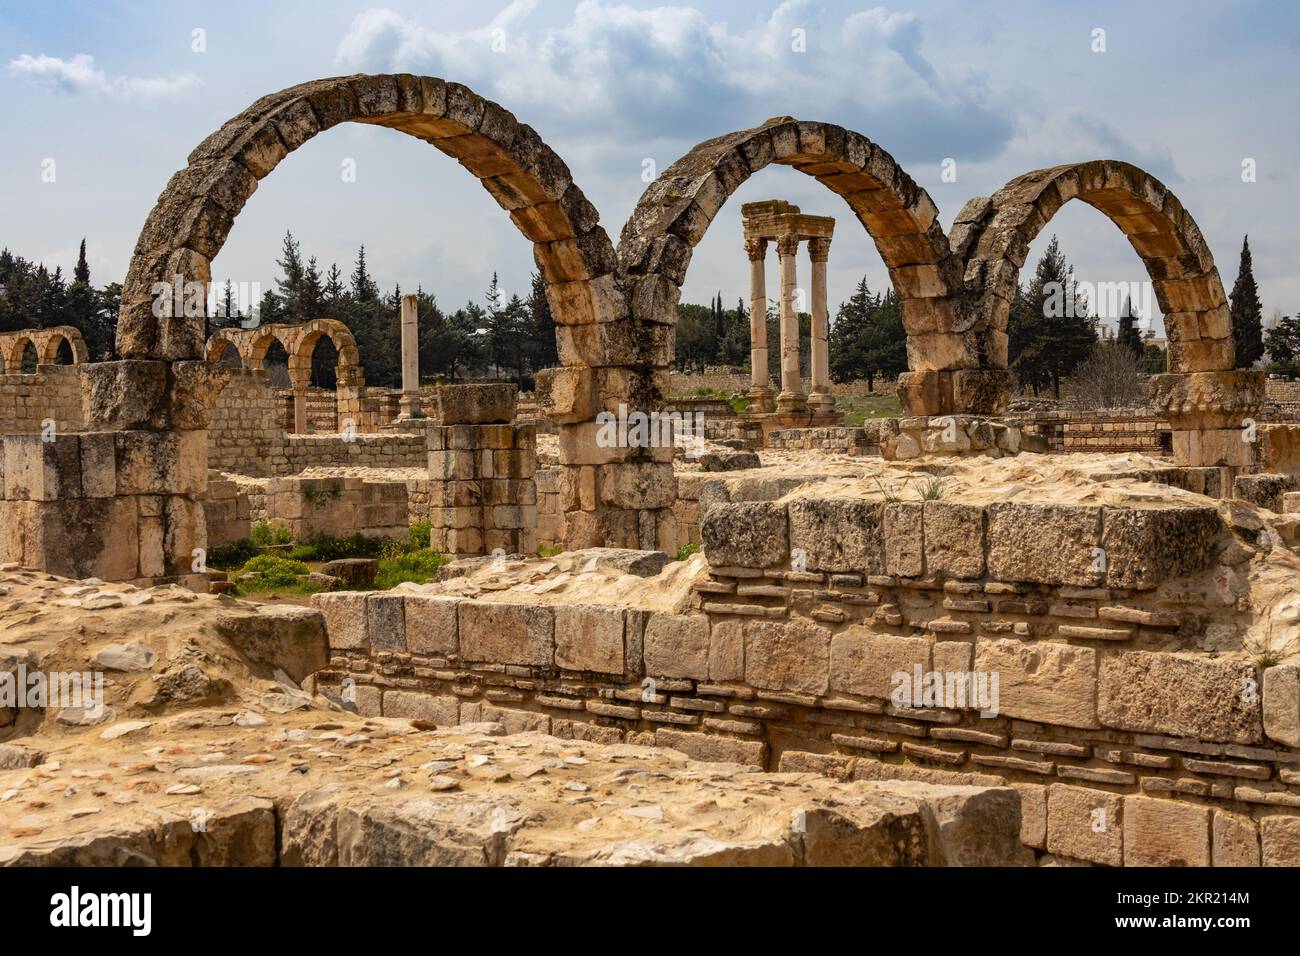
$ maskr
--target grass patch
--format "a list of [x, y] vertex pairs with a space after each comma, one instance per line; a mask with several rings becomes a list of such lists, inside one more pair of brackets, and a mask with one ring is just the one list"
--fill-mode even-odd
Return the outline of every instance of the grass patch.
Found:
[[219, 570], [229, 571], [239, 568], [246, 562], [260, 553], [258, 547], [249, 537], [212, 548], [207, 553], [206, 562], [209, 567]]
[[699, 552], [701, 545], [697, 542], [689, 542], [680, 547], [677, 552], [676, 557], [676, 561], [684, 561], [688, 559], [693, 555]]
[[431, 541], [431, 524], [427, 519], [410, 524], [408, 528], [408, 537], [410, 546], [415, 549], [428, 549]]
[[404, 582], [423, 583], [435, 574], [438, 569], [451, 560], [445, 555], [425, 549], [379, 559], [374, 585], [376, 589], [385, 590]]
[[[276, 555], [262, 554], [249, 559], [239, 570], [236, 585], [238, 594], [260, 594], [270, 592], [298, 594], [312, 593], [322, 589], [319, 585], [307, 578], [309, 570], [303, 562]], [[250, 574], [256, 576], [243, 581], [243, 576]]]
[[537, 551], [539, 557], [546, 558], [552, 557], [562, 553], [564, 549], [562, 545], [556, 545], [550, 547], [539, 545]]
[[292, 543], [292, 535], [289, 528], [278, 525], [273, 525], [264, 520], [255, 523], [252, 527], [250, 537], [252, 544], [259, 549]]
[[897, 395], [885, 395], [874, 394], [862, 396], [836, 397], [836, 409], [844, 414], [844, 426], [861, 426], [865, 420], [901, 416], [903, 411]]

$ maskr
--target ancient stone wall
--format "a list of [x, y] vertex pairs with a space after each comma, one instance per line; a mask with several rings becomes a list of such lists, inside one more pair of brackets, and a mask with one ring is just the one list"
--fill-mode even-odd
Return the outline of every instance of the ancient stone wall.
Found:
[[53, 420], [58, 431], [77, 431], [83, 427], [83, 420], [78, 372], [74, 366], [41, 365], [35, 373], [25, 374], [18, 373], [0, 374], [0, 435], [36, 432], [42, 431], [44, 421]]
[[202, 502], [207, 534], [207, 547], [212, 548], [250, 537], [252, 511], [249, 496], [241, 492], [236, 482], [210, 478]]
[[276, 475], [293, 474], [314, 466], [358, 466], [380, 468], [404, 468], [423, 467], [427, 465], [426, 439], [423, 433], [386, 432], [382, 433], [362, 433], [350, 437], [338, 434], [287, 435], [283, 450], [283, 465], [277, 461]]
[[[1024, 842], [1046, 858], [1116, 865], [1300, 863], [1300, 667], [1236, 652], [1253, 620], [1243, 604], [1245, 561], [1256, 532], [1205, 504], [1128, 507], [1011, 502], [977, 505], [951, 501], [875, 503], [847, 497], [713, 503], [705, 511], [702, 533], [709, 568], [687, 605], [669, 610], [492, 601], [433, 595], [322, 595], [333, 658], [322, 682], [354, 677], [361, 709], [442, 721], [477, 718], [593, 739], [658, 743], [698, 757], [825, 773], [843, 779], [906, 779], [1014, 787], [1022, 794]], [[954, 688], [977, 686], [982, 676], [999, 684], [990, 712]], [[915, 682], [916, 697], [899, 699], [900, 674]]]
[[268, 385], [265, 370], [232, 369], [229, 382], [217, 396], [212, 413], [212, 421], [208, 433], [208, 459], [210, 468], [254, 476], [272, 475], [278, 461], [284, 459], [285, 431], [278, 411], [274, 390]]
[[1270, 377], [1265, 382], [1265, 399], [1272, 402], [1292, 404], [1300, 403], [1300, 381], [1274, 378]]
[[267, 521], [290, 529], [296, 541], [307, 541], [319, 536], [343, 537], [358, 532], [366, 535], [406, 538], [410, 521], [406, 481], [377, 481], [354, 477], [329, 477], [309, 478], [296, 476], [271, 479], [267, 484], [265, 508]]
[[552, 549], [563, 544], [564, 511], [561, 506], [560, 491], [560, 469], [554, 466], [543, 468], [539, 467], [534, 474], [534, 482], [537, 501], [537, 515], [536, 542], [538, 548]]

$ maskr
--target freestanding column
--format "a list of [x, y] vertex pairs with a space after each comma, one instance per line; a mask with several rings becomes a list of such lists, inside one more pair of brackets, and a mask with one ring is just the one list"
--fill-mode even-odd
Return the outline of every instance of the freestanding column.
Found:
[[306, 395], [309, 383], [302, 383], [295, 381], [291, 383], [292, 387], [294, 414], [294, 434], [306, 434], [308, 430], [308, 423], [306, 403]]
[[830, 393], [828, 351], [827, 265], [830, 238], [812, 238], [807, 242], [812, 265], [811, 356], [811, 385], [808, 403], [817, 413], [831, 413], [834, 408], [834, 400]]
[[399, 400], [400, 418], [409, 419], [415, 416], [418, 410], [419, 369], [418, 360], [418, 343], [417, 300], [415, 295], [404, 295], [401, 300], [401, 344], [402, 366], [402, 394]]
[[750, 413], [769, 413], [772, 409], [769, 381], [767, 334], [767, 315], [765, 279], [765, 261], [767, 241], [761, 238], [752, 238], [745, 241], [745, 248], [750, 264], [750, 321], [751, 343], [751, 387], [748, 394], [750, 400], [749, 409]]
[[781, 292], [780, 308], [781, 326], [781, 357], [782, 387], [778, 397], [778, 413], [799, 413], [804, 411], [806, 406], [800, 375], [798, 315], [795, 308], [796, 272], [796, 255], [800, 239], [796, 236], [786, 235], [776, 240], [780, 266]]

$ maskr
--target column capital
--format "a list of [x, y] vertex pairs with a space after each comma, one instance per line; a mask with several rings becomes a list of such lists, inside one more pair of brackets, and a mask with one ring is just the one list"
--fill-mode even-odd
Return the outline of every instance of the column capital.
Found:
[[815, 237], [808, 240], [808, 249], [811, 260], [815, 262], [827, 262], [831, 240], [829, 237]]
[[798, 250], [800, 239], [797, 235], [785, 235], [777, 239], [777, 247], [778, 255], [783, 257], [796, 255]]
[[764, 259], [766, 255], [767, 245], [767, 240], [759, 237], [744, 239], [744, 249], [749, 260], [752, 261], [758, 261]]

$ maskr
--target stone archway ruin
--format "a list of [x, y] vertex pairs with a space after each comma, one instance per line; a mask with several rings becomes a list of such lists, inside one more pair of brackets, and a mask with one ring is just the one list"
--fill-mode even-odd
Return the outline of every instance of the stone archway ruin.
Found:
[[[566, 514], [564, 545], [674, 549], [672, 448], [602, 447], [598, 414], [658, 410], [666, 397], [677, 303], [691, 252], [729, 195], [754, 173], [773, 163], [792, 166], [842, 196], [874, 240], [901, 301], [910, 370], [900, 382], [904, 405], [912, 415], [988, 414], [1000, 411], [1010, 373], [998, 363], [999, 295], [1024, 259], [1020, 249], [1068, 197], [1069, 184], [1118, 222], [1158, 278], [1161, 302], [1177, 319], [1182, 370], [1157, 378], [1154, 401], [1175, 421], [1177, 454], [1184, 463], [1238, 463], [1225, 449], [1237, 423], [1257, 402], [1256, 379], [1231, 371], [1231, 338], [1220, 334], [1222, 290], [1198, 230], [1167, 190], [1130, 167], [1105, 162], [1028, 174], [985, 202], [968, 203], [949, 241], [932, 200], [879, 145], [844, 127], [783, 117], [702, 143], [667, 169], [644, 193], [621, 235], [617, 251], [563, 162], [530, 127], [458, 83], [404, 74], [339, 77], [306, 83], [263, 97], [203, 141], [168, 183], [142, 228], [123, 288], [117, 343], [120, 361], [87, 365], [83, 378], [88, 432], [126, 433], [138, 464], [87, 480], [102, 460], [92, 439], [81, 441], [81, 496], [24, 501], [48, 541], [91, 525], [105, 529], [101, 549], [90, 542], [74, 572], [116, 578], [185, 578], [203, 538], [200, 496], [206, 480], [202, 449], [213, 397], [229, 375], [205, 348], [203, 315], [172, 315], [166, 306], [180, 296], [154, 294], [179, 282], [208, 287], [214, 259], [248, 197], [282, 159], [318, 133], [345, 121], [383, 125], [427, 141], [475, 175], [530, 242], [554, 314], [561, 367], [538, 375], [538, 405], [560, 426], [561, 508]], [[110, 543], [133, 554], [105, 558]]]
[[235, 348], [243, 368], [262, 369], [269, 349], [278, 341], [288, 357], [288, 372], [294, 399], [294, 431], [301, 434], [307, 431], [306, 393], [311, 384], [313, 350], [322, 336], [329, 338], [337, 352], [336, 375], [337, 418], [356, 418], [360, 411], [360, 398], [365, 382], [357, 344], [350, 330], [339, 320], [320, 318], [298, 325], [277, 323], [246, 329], [219, 329], [206, 341], [205, 352], [208, 361], [218, 362], [229, 348]]
[[70, 351], [72, 365], [79, 365], [89, 361], [88, 349], [79, 330], [71, 326], [53, 326], [45, 329], [29, 329], [0, 334], [0, 362], [5, 372], [12, 374], [21, 373], [24, 352], [28, 344], [32, 346], [39, 365], [56, 365], [58, 352], [61, 346], [66, 343]]
[[[972, 361], [977, 368], [1005, 369], [1007, 365], [1007, 321], [1020, 270], [1033, 240], [1065, 203], [1075, 198], [1097, 209], [1122, 231], [1145, 265], [1164, 319], [1170, 359], [1167, 373], [1153, 378], [1152, 403], [1171, 418], [1176, 457], [1182, 463], [1198, 465], [1248, 465], [1251, 447], [1237, 428], [1243, 417], [1257, 410], [1263, 397], [1263, 373], [1235, 369], [1235, 349], [1227, 299], [1213, 257], [1195, 221], [1174, 194], [1158, 180], [1131, 164], [1110, 160], [1065, 165], [1032, 171], [1012, 180], [992, 196], [971, 199], [958, 214], [951, 237], [953, 249], [966, 258], [965, 291], [971, 302]], [[1004, 409], [1007, 395], [979, 395], [979, 402], [997, 413]]]

